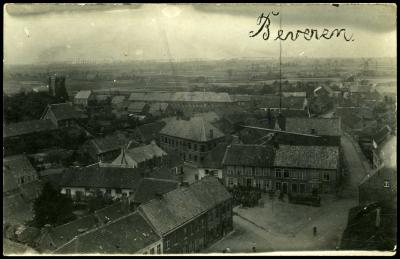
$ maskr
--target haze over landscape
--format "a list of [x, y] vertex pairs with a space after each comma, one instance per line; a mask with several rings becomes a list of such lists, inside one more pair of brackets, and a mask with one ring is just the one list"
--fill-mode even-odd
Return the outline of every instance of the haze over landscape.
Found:
[[[396, 57], [396, 21], [393, 15], [387, 15], [396, 11], [394, 6], [388, 5], [375, 6], [369, 5], [341, 5], [337, 7], [329, 5], [298, 6], [265, 4], [248, 4], [235, 9], [235, 5], [217, 4], [174, 5], [170, 4], [156, 5], [151, 4], [137, 5], [77, 5], [73, 6], [59, 5], [38, 5], [5, 5], [4, 48], [4, 64], [27, 64], [71, 61], [78, 58], [85, 59], [124, 61], [158, 59], [220, 59], [268, 57], [276, 59], [279, 55], [279, 41], [264, 40], [260, 37], [250, 38], [249, 31], [258, 30], [257, 17], [262, 13], [267, 14], [272, 11], [280, 11], [282, 18], [282, 27], [285, 31], [309, 28], [321, 30], [325, 28], [332, 30], [336, 28], [345, 28], [349, 35], [353, 34], [355, 41], [347, 42], [342, 38], [333, 38], [329, 40], [309, 41], [302, 39], [293, 42], [289, 41], [282, 42], [282, 57], [306, 57], [310, 58], [323, 57], [343, 57], [350, 58], [373, 57]], [[279, 17], [271, 17], [271, 32], [276, 32], [279, 25]]]

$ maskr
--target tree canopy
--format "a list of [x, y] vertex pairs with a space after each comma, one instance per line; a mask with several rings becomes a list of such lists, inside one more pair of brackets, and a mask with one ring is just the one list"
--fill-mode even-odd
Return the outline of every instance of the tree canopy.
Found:
[[73, 202], [70, 198], [65, 195], [61, 193], [48, 182], [43, 185], [44, 186], [40, 195], [35, 199], [33, 207], [34, 213], [33, 225], [40, 228], [47, 224], [54, 226], [60, 225], [68, 222], [74, 219], [76, 217], [73, 213]]

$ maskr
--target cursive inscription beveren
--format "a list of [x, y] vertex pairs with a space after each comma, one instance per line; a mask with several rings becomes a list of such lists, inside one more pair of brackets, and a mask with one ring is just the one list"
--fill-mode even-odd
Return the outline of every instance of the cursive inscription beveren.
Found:
[[[325, 28], [321, 30], [306, 28], [302, 30], [290, 31], [285, 32], [283, 29], [279, 29], [274, 40], [280, 40], [285, 41], [288, 39], [295, 41], [300, 38], [303, 37], [305, 40], [310, 41], [314, 39], [317, 40], [326, 39], [328, 40], [334, 37], [338, 38], [342, 36], [345, 41], [354, 41], [353, 34], [349, 36], [345, 33], [347, 32], [345, 28], [338, 29], [338, 28], [331, 30]], [[250, 31], [249, 37], [255, 37], [262, 32], [262, 38], [267, 41], [271, 35], [270, 27], [271, 23], [270, 15], [277, 16], [279, 15], [279, 12], [271, 12], [265, 16], [263, 12], [257, 19], [257, 24], [261, 27], [256, 31]]]

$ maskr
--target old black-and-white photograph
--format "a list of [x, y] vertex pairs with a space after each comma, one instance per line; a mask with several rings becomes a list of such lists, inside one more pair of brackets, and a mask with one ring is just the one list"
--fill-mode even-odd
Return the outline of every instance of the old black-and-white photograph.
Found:
[[3, 95], [3, 255], [167, 255], [171, 254], [266, 255], [282, 254], [343, 255], [393, 255], [397, 250], [397, 20], [396, 4], [240, 4], [228, 3], [188, 4], [39, 3], [4, 4]]

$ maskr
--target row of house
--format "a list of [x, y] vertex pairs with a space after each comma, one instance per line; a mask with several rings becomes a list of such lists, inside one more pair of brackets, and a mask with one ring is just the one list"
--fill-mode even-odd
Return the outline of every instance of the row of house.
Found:
[[[137, 189], [134, 199], [143, 201], [134, 207], [129, 206], [126, 199], [109, 206], [76, 220], [57, 227], [46, 226], [35, 242], [37, 249], [42, 252], [56, 254], [151, 254], [174, 254], [198, 252], [225, 235], [232, 230], [232, 197], [218, 179], [213, 177], [207, 177], [188, 186], [169, 183], [170, 188], [163, 184], [154, 185], [154, 180], [142, 179], [142, 188]], [[110, 177], [119, 178], [111, 173]]]

